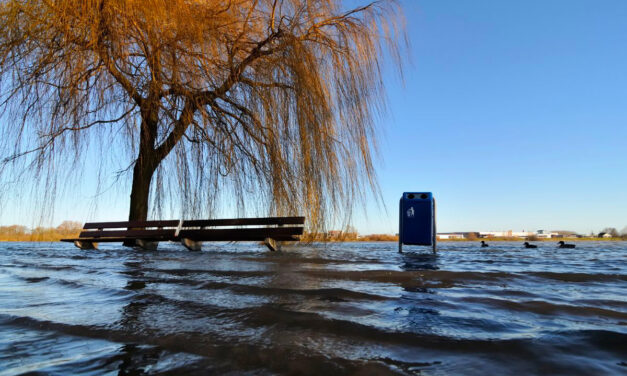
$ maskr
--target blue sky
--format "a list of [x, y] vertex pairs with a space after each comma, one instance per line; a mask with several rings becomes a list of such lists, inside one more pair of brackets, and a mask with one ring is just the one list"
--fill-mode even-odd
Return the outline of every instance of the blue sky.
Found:
[[[404, 72], [404, 82], [393, 72], [386, 73], [385, 78], [389, 100], [388, 116], [383, 120], [378, 171], [384, 209], [368, 199], [364, 210], [356, 210], [354, 224], [361, 233], [397, 233], [398, 200], [403, 191], [433, 191], [438, 203], [438, 227], [439, 231], [568, 229], [586, 233], [610, 226], [620, 229], [627, 225], [627, 24], [627, 1], [621, 0], [530, 0], [522, 1], [484, 0], [401, 0], [407, 21], [411, 60]], [[55, 225], [64, 219], [87, 220], [127, 218], [129, 184], [123, 184], [94, 201], [91, 184], [86, 184], [57, 205], [53, 221]], [[19, 223], [31, 225], [37, 221], [31, 215], [38, 208], [26, 207], [8, 201], [1, 204], [0, 224]]]
[[474, 0], [470, 1], [403, 1], [411, 45], [412, 63], [406, 70], [404, 87], [390, 75], [386, 77], [390, 103], [386, 136], [381, 145], [382, 164], [378, 170], [387, 213], [382, 214], [370, 204], [367, 217], [355, 222], [360, 232], [396, 232], [398, 199], [403, 191], [433, 191], [438, 203], [438, 226], [440, 231], [567, 229], [588, 233], [609, 226], [621, 229], [627, 222], [627, 1], [524, 1]]

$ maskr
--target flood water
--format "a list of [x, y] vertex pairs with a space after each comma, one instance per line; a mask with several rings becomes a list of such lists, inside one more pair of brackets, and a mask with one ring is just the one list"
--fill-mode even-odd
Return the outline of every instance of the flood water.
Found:
[[251, 243], [205, 243], [202, 252], [190, 252], [175, 244], [162, 243], [158, 251], [139, 251], [107, 244], [98, 251], [84, 251], [62, 243], [0, 243], [0, 375], [24, 374], [92, 375], [195, 374], [324, 374], [514, 375], [529, 374], [594, 375], [627, 374], [627, 242], [581, 242], [576, 249], [556, 249], [554, 243], [540, 243], [539, 249], [523, 249], [520, 243], [493, 243], [483, 250], [475, 243], [441, 243], [436, 256], [418, 247], [399, 255], [395, 243], [355, 243], [295, 246], [280, 253], [268, 253], [263, 246]]

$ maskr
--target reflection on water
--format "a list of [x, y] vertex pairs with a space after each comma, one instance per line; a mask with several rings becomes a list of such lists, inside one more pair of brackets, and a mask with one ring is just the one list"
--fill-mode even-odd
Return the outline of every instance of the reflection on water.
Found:
[[437, 265], [438, 257], [438, 253], [412, 253], [404, 252], [401, 256], [403, 264], [401, 267], [402, 269], [407, 271], [426, 270], [437, 270], [439, 269]]
[[100, 251], [82, 251], [65, 244], [0, 243], [0, 376], [26, 373], [91, 375], [107, 373], [122, 375], [167, 374], [419, 374], [423, 375], [476, 374], [625, 374], [627, 370], [627, 248], [626, 243], [592, 242], [578, 244], [576, 249], [561, 250], [545, 242], [537, 249], [523, 249], [519, 243], [493, 243], [488, 251], [472, 243], [444, 243], [436, 255], [427, 250], [398, 254], [394, 243], [303, 245], [278, 253], [269, 253], [256, 244], [207, 244], [202, 252], [188, 252], [175, 245], [163, 244], [158, 252], [143, 252], [112, 246]]

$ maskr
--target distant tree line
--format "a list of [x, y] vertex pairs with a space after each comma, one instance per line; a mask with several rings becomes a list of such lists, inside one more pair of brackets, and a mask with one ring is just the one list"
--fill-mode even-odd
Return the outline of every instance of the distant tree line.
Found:
[[607, 227], [603, 229], [600, 233], [597, 234], [597, 237], [602, 237], [607, 234], [608, 234], [613, 238], [619, 238], [619, 237], [627, 240], [627, 226], [625, 226], [620, 232], [615, 228], [611, 227]]
[[361, 235], [353, 228], [349, 226], [349, 228], [345, 230], [336, 230], [325, 232], [306, 232], [301, 238], [302, 241], [327, 242], [341, 242], [362, 241], [366, 242], [387, 241], [398, 241], [398, 236], [390, 234], [379, 234]]
[[0, 226], [0, 241], [57, 241], [63, 238], [69, 238], [78, 236], [82, 228], [82, 224], [74, 221], [65, 221], [56, 227], [37, 227], [30, 229], [25, 226], [20, 225]]
[[[68, 238], [77, 237], [83, 227], [80, 222], [66, 220], [56, 227], [37, 227], [30, 229], [26, 226], [20, 225], [0, 226], [0, 241], [57, 241], [63, 238]], [[324, 232], [306, 232], [300, 239], [304, 241], [336, 242], [349, 241], [398, 241], [398, 236], [391, 234], [381, 234], [359, 235], [356, 229], [350, 227], [345, 230], [339, 230]], [[605, 228], [599, 233], [591, 233], [589, 238], [602, 238], [605, 234], [609, 234], [613, 238], [621, 238], [627, 241], [627, 225], [620, 232], [615, 228], [609, 227]], [[535, 241], [540, 240], [536, 235], [531, 235], [527, 240]], [[476, 236], [472, 232], [470, 237], [462, 240], [477, 240]], [[519, 238], [511, 238], [512, 242]]]

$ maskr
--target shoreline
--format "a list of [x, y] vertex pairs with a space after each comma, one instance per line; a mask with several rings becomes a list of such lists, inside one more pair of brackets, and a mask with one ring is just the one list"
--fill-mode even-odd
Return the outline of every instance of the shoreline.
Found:
[[[479, 242], [482, 240], [488, 242], [524, 242], [526, 241], [532, 243], [555, 243], [560, 241], [573, 242], [597, 242], [601, 241], [606, 242], [625, 242], [627, 239], [619, 238], [597, 238], [587, 237], [585, 238], [561, 238], [547, 239], [529, 240], [521, 238], [481, 238], [470, 240], [472, 239], [439, 239], [437, 243], [473, 242]], [[314, 241], [311, 243], [397, 243], [399, 240], [394, 240], [352, 239], [350, 240], [329, 240], [325, 241], [321, 240]], [[20, 243], [56, 243], [61, 241], [57, 239], [19, 240], [0, 239], [0, 243], [7, 243], [11, 242]], [[307, 243], [307, 241], [300, 241], [303, 243]]]
[[561, 241], [570, 242], [595, 241], [605, 241], [614, 242], [627, 241], [627, 239], [618, 237], [612, 238], [601, 238], [593, 237], [573, 238], [569, 237], [559, 238], [553, 238], [532, 240], [521, 238], [505, 238], [495, 237], [493, 238], [479, 238], [471, 240], [472, 239], [438, 239], [438, 242], [478, 242], [482, 241], [503, 242], [527, 242], [531, 243], [542, 242], [557, 242]]

